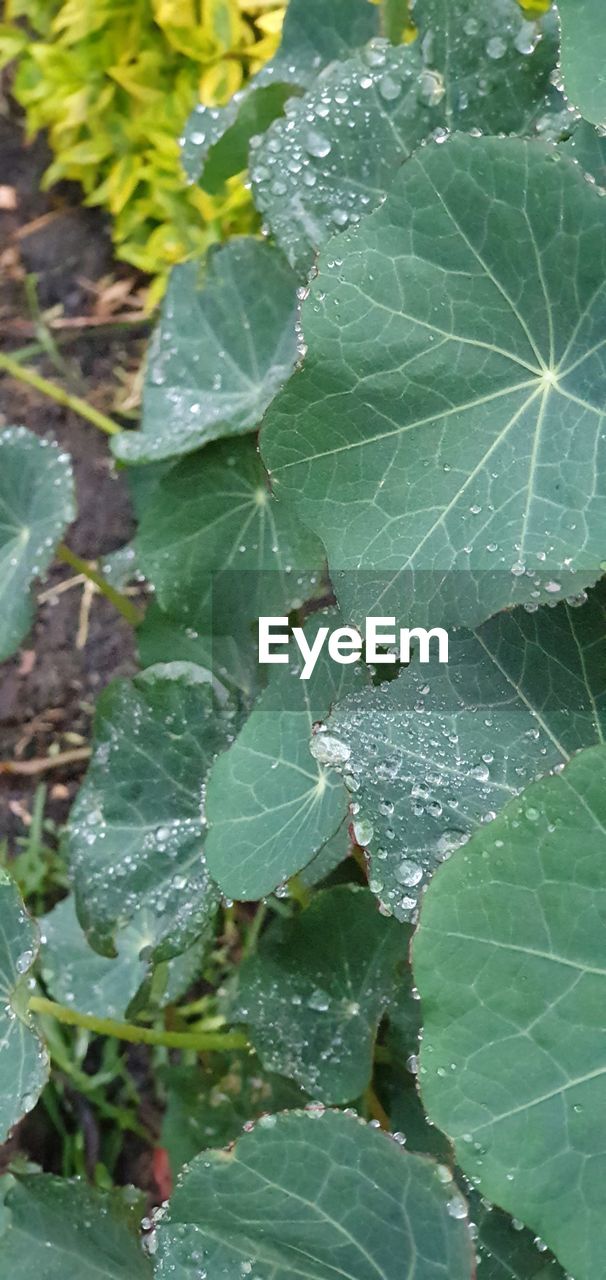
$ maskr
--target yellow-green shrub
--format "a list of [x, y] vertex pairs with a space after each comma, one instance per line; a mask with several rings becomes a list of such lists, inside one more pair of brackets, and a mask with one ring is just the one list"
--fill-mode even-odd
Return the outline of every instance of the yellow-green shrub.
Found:
[[[277, 0], [4, 0], [4, 22], [0, 27], [0, 63], [17, 58], [14, 94], [25, 111], [29, 134], [45, 128], [55, 157], [44, 178], [47, 186], [64, 178], [81, 183], [88, 204], [105, 206], [111, 214], [117, 255], [145, 271], [162, 276], [172, 264], [205, 251], [209, 243], [232, 231], [249, 231], [255, 219], [248, 194], [239, 178], [232, 180], [221, 194], [212, 198], [195, 186], [186, 186], [180, 164], [178, 137], [190, 110], [198, 99], [209, 105], [224, 103], [246, 78], [276, 51], [284, 11]], [[25, 18], [27, 30], [16, 21]]]

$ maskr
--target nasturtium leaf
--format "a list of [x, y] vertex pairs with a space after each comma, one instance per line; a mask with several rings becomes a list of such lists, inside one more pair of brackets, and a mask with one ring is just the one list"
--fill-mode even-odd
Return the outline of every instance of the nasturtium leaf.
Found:
[[134, 928], [124, 930], [119, 939], [119, 955], [113, 959], [101, 956], [91, 948], [78, 921], [72, 896], [60, 903], [40, 921], [42, 943], [39, 964], [41, 975], [49, 995], [59, 1003], [72, 1006], [80, 1012], [94, 1016], [117, 1019], [122, 1018], [146, 976], [147, 966], [139, 954], [146, 944], [145, 933]]
[[121, 1019], [143, 1008], [162, 1006], [175, 1000], [187, 990], [200, 972], [203, 960], [203, 946], [195, 945], [187, 952], [149, 971], [149, 966], [141, 956], [147, 946], [149, 934], [144, 915], [134, 924], [121, 931], [117, 940], [118, 956], [114, 958], [99, 955], [89, 944], [77, 918], [73, 897], [69, 896], [40, 920], [41, 942], [39, 968], [46, 990], [53, 999], [82, 1013], [102, 1018]]
[[225, 749], [238, 727], [238, 718], [226, 692], [201, 667], [179, 662], [150, 668], [133, 679], [114, 682], [104, 691], [96, 707], [92, 763], [72, 809], [68, 845], [79, 919], [95, 949], [106, 956], [115, 954], [122, 931], [133, 926], [144, 934], [141, 947], [143, 958], [161, 961], [185, 951], [212, 927], [218, 900], [204, 858], [205, 821], [202, 809], [202, 788], [215, 755]]
[[[205, 847], [209, 870], [224, 894], [237, 900], [254, 900], [266, 895], [309, 863], [341, 825], [347, 812], [347, 794], [339, 778], [311, 757], [308, 746], [314, 723], [327, 715], [332, 705], [363, 681], [363, 669], [335, 663], [324, 648], [310, 679], [300, 679], [303, 662], [299, 655], [286, 665], [272, 666], [268, 684], [230, 749], [216, 760], [209, 777], [206, 796], [206, 814], [210, 826]], [[321, 627], [333, 627], [337, 616], [334, 611], [318, 611], [305, 626], [306, 640], [311, 647]]]
[[393, 48], [384, 40], [375, 40], [350, 60], [332, 65], [302, 99], [293, 98], [286, 107], [286, 119], [279, 119], [251, 151], [251, 174], [255, 202], [293, 265], [304, 272], [314, 254], [330, 237], [380, 204], [401, 165], [422, 142], [447, 131], [480, 129], [487, 133], [525, 133], [561, 127], [560, 115], [568, 112], [549, 81], [558, 55], [557, 23], [552, 13], [539, 22], [529, 20], [514, 0], [417, 0], [413, 14], [419, 33], [415, 43]]
[[310, 863], [299, 872], [300, 881], [306, 887], [310, 888], [319, 884], [330, 875], [351, 853], [353, 841], [350, 835], [349, 824], [347, 818], [314, 857]]
[[240, 238], [211, 254], [202, 281], [198, 262], [184, 263], [173, 270], [148, 359], [141, 432], [123, 432], [112, 442], [115, 455], [125, 462], [148, 462], [190, 453], [209, 441], [250, 431], [258, 426], [270, 401], [292, 372], [297, 358], [296, 315], [296, 280], [279, 251], [251, 238]]
[[4, 1200], [5, 1208], [4, 1229], [0, 1234], [0, 1275], [21, 1280], [102, 1280], [152, 1280], [151, 1262], [144, 1254], [137, 1232], [136, 1216], [127, 1208], [119, 1192], [99, 1193], [78, 1180], [31, 1173], [14, 1179], [8, 1176], [3, 1180], [9, 1184]]
[[167, 1103], [162, 1126], [161, 1140], [169, 1155], [171, 1166], [175, 1175], [201, 1151], [209, 1147], [225, 1147], [239, 1137], [245, 1125], [266, 1113], [303, 1107], [307, 1098], [294, 1082], [265, 1072], [255, 1055], [248, 1053], [230, 1057], [213, 1055], [211, 1064], [186, 1067], [165, 1067], [161, 1077], [167, 1094]]
[[301, 523], [290, 502], [278, 503], [273, 497], [253, 439], [221, 441], [177, 464], [161, 482], [146, 507], [136, 541], [140, 562], [146, 575], [154, 585], [160, 607], [201, 634], [222, 638], [216, 641], [218, 651], [226, 636], [243, 643], [256, 634], [258, 616], [282, 615], [322, 592], [324, 549], [315, 535]]
[[0, 869], [0, 1143], [4, 1141], [15, 1124], [34, 1107], [49, 1075], [48, 1056], [32, 1025], [27, 1011], [28, 1001], [27, 977], [35, 960], [39, 944], [38, 930], [25, 911], [15, 883], [4, 871]]
[[235, 696], [241, 699], [243, 706], [250, 706], [263, 686], [264, 670], [259, 664], [256, 640], [254, 636], [247, 642], [228, 635], [217, 639], [211, 635], [204, 635], [163, 611], [153, 599], [147, 609], [145, 617], [136, 634], [139, 658], [142, 668], [172, 661], [187, 661], [206, 668]]
[[403, 1280], [472, 1280], [472, 1251], [462, 1198], [441, 1180], [440, 1171], [434, 1162], [404, 1153], [388, 1136], [369, 1127], [350, 1114], [317, 1109], [265, 1117], [228, 1152], [206, 1152], [192, 1162], [169, 1203], [167, 1216], [157, 1229], [156, 1280], [185, 1280], [191, 1276], [195, 1255], [199, 1255], [210, 1280], [247, 1271], [250, 1264], [259, 1280], [283, 1280], [303, 1274], [326, 1277], [337, 1273], [348, 1280]]
[[606, 747], [599, 746], [577, 754], [560, 775], [535, 782], [441, 870], [426, 895], [412, 963], [422, 1000], [424, 1028], [420, 1080], [423, 1099], [431, 1119], [454, 1140], [459, 1164], [483, 1194], [537, 1231], [576, 1280], [592, 1280], [602, 1269], [604, 1245], [606, 1050], [603, 1017], [606, 968]]
[[370, 858], [370, 885], [386, 908], [402, 919], [414, 918], [420, 892], [437, 867], [530, 781], [567, 761], [573, 752], [606, 740], [606, 588], [600, 584], [583, 603], [566, 603], [529, 613], [524, 607], [491, 619], [474, 633], [460, 631], [450, 635], [449, 664], [422, 664], [416, 657], [397, 679], [343, 700], [333, 711], [325, 732], [316, 733], [311, 746], [317, 759], [336, 762], [353, 794], [355, 829]]
[[599, 578], [606, 544], [605, 371], [603, 333], [606, 310], [606, 204], [558, 149], [534, 142], [457, 136], [443, 145], [423, 147], [402, 169], [382, 207], [326, 249], [302, 315], [308, 360], [273, 403], [265, 419], [262, 446], [278, 497], [291, 504], [324, 541], [337, 596], [347, 619], [400, 613], [405, 601], [414, 625], [476, 625], [505, 606], [566, 596]]
[[396, 921], [383, 918], [370, 892], [358, 885], [342, 885], [319, 892], [305, 911], [289, 920], [276, 919], [260, 940], [257, 954], [243, 961], [239, 969], [233, 1018], [246, 1023], [254, 1045], [266, 1069], [292, 1078], [314, 1098], [330, 1103], [344, 1103], [360, 1097], [371, 1079], [374, 1044], [380, 1019], [396, 993], [406, 968], [409, 936]]
[[264, 132], [274, 118], [280, 114], [287, 98], [309, 86], [325, 66], [359, 48], [379, 32], [379, 10], [368, 0], [331, 0], [328, 7], [325, 0], [290, 0], [285, 15], [280, 48], [275, 56], [224, 108], [210, 108], [200, 104], [190, 116], [183, 141], [183, 163], [190, 180], [200, 180], [207, 191], [214, 192], [230, 177], [246, 168], [249, 142], [252, 137]]
[[31, 585], [48, 567], [66, 527], [75, 517], [73, 478], [69, 458], [50, 440], [38, 438], [22, 427], [9, 427], [0, 432], [0, 662], [13, 653], [28, 630], [32, 620]]
[[600, 0], [557, 0], [561, 27], [561, 70], [565, 92], [586, 119], [599, 126], [606, 127], [606, 29], [604, 25], [604, 10]]

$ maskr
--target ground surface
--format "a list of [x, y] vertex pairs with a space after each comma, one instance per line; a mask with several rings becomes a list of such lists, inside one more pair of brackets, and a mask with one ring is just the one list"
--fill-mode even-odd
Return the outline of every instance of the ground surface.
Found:
[[[36, 319], [24, 277], [34, 275], [40, 308], [51, 324], [64, 366], [57, 368], [46, 355], [33, 359], [34, 368], [115, 416], [115, 395], [119, 376], [132, 377], [143, 354], [145, 325], [127, 328], [92, 324], [112, 279], [125, 274], [112, 262], [111, 247], [100, 215], [77, 206], [77, 192], [40, 193], [41, 180], [48, 158], [43, 141], [26, 146], [18, 120], [0, 97], [0, 207], [0, 339], [0, 348], [10, 353], [33, 341]], [[134, 670], [133, 632], [101, 595], [88, 598], [80, 583], [53, 596], [51, 588], [75, 577], [71, 569], [58, 564], [37, 591], [39, 601], [34, 627], [18, 655], [0, 667], [0, 762], [42, 760], [55, 751], [77, 750], [88, 743], [93, 702], [109, 679]], [[98, 559], [127, 542], [133, 530], [132, 512], [123, 477], [116, 472], [104, 436], [92, 426], [23, 385], [0, 377], [0, 426], [20, 423], [39, 435], [54, 437], [72, 456], [76, 473], [78, 517], [66, 536], [67, 544], [83, 558]], [[27, 776], [0, 774], [0, 843], [6, 839], [11, 850], [27, 831], [35, 789], [42, 780], [47, 784], [46, 817], [56, 824], [63, 823], [86, 763], [82, 761]], [[90, 326], [67, 329], [53, 326], [81, 320]]]

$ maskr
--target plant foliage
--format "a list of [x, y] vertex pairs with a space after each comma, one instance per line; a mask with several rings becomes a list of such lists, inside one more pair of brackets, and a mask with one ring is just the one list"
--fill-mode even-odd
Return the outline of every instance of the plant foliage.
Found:
[[[65, 842], [73, 895], [47, 904], [41, 944], [11, 880], [0, 883], [0, 978], [5, 1000], [0, 1056], [3, 1129], [8, 1130], [42, 1097], [56, 1111], [57, 1070], [48, 1078], [47, 1052], [96, 1106], [140, 1123], [99, 1091], [125, 1067], [117, 1049], [96, 1068], [86, 1056], [92, 1034], [151, 1045], [147, 1062], [164, 1105], [162, 1138], [177, 1184], [169, 1202], [145, 1220], [140, 1250], [122, 1198], [17, 1168], [7, 1184], [0, 1219], [1, 1273], [59, 1275], [75, 1254], [82, 1273], [184, 1280], [297, 1276], [437, 1280], [595, 1280], [604, 1260], [606, 625], [606, 217], [600, 22], [589, 6], [519, 6], [512, 0], [418, 0], [411, 13], [399, 0], [290, 0], [280, 50], [241, 87], [239, 64], [220, 60], [225, 106], [196, 106], [182, 145], [193, 207], [202, 209], [247, 165], [266, 238], [242, 237], [173, 273], [149, 355], [141, 430], [118, 434], [111, 447], [129, 475], [138, 522], [132, 557], [155, 595], [137, 632], [141, 671], [100, 696], [89, 770], [71, 812]], [[55, 449], [12, 427], [0, 435], [0, 588], [3, 655], [17, 648], [30, 622], [30, 581], [44, 572], [73, 513], [69, 464]], [[324, 643], [310, 675], [302, 657], [340, 627], [353, 647], [368, 615], [449, 631], [448, 664], [414, 638], [409, 660], [367, 646], [342, 666]], [[190, 5], [157, 6], [155, 18], [177, 57], [207, 65], [206, 24], [193, 40]], [[257, 622], [270, 615], [292, 642], [270, 674], [257, 658]], [[85, 17], [63, 6], [53, 29], [78, 31]], [[215, 48], [234, 48], [231, 27]], [[134, 186], [123, 205], [134, 216]]]

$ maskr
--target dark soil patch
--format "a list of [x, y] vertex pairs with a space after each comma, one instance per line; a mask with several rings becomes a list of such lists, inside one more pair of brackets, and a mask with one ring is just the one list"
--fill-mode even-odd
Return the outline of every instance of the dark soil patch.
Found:
[[[131, 673], [135, 667], [133, 632], [100, 594], [88, 600], [81, 584], [52, 596], [48, 589], [75, 577], [68, 567], [57, 564], [36, 593], [40, 599], [32, 632], [16, 656], [0, 667], [0, 761], [41, 759], [53, 752], [77, 749], [89, 741], [93, 705], [101, 689], [114, 677]], [[90, 284], [112, 270], [111, 248], [101, 216], [70, 204], [73, 193], [40, 194], [40, 179], [49, 158], [43, 143], [25, 147], [18, 120], [0, 116], [0, 183], [15, 189], [17, 207], [0, 210], [0, 263], [4, 267], [0, 311], [2, 348], [11, 352], [30, 339], [22, 337], [32, 319], [23, 276], [35, 272], [40, 307], [61, 306], [64, 316], [85, 315], [92, 298]], [[69, 546], [85, 559], [98, 559], [127, 542], [133, 531], [133, 517], [124, 479], [116, 471], [104, 436], [91, 425], [8, 377], [0, 378], [0, 425], [22, 424], [39, 435], [53, 437], [73, 456], [79, 516], [65, 538]], [[141, 331], [102, 330], [82, 330], [63, 348], [64, 369], [58, 373], [50, 359], [37, 359], [34, 367], [106, 411], [111, 411], [116, 368], [133, 369], [143, 355]], [[47, 817], [62, 824], [86, 764], [82, 762], [29, 777], [0, 775], [0, 837], [14, 850], [15, 840], [26, 833], [33, 793], [41, 779], [48, 785]]]

